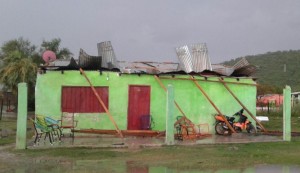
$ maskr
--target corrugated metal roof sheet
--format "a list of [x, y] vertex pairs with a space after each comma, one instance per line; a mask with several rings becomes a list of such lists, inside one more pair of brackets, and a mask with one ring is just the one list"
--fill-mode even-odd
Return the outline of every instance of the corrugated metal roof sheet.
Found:
[[180, 63], [180, 67], [187, 73], [194, 72], [199, 73], [205, 70], [207, 70], [211, 71], [212, 69], [210, 60], [208, 56], [208, 52], [207, 47], [205, 43], [199, 43], [197, 44], [193, 44], [189, 46], [186, 45], [176, 48], [177, 57], [178, 57]]
[[120, 68], [119, 67], [113, 48], [112, 45], [110, 41], [105, 41], [107, 42], [102, 42], [97, 44], [98, 50], [98, 55], [102, 57], [102, 67], [110, 69], [116, 68]]
[[186, 72], [189, 73], [193, 71], [193, 69], [192, 58], [187, 45], [184, 46], [176, 48], [177, 57], [178, 57], [180, 64], [180, 68]]
[[53, 62], [54, 64], [54, 66], [68, 66], [70, 63], [70, 59], [58, 59]]
[[120, 71], [123, 73], [142, 73], [153, 74], [166, 73], [179, 71], [179, 67], [178, 69], [179, 64], [178, 63], [166, 62], [131, 62], [119, 61], [118, 63], [120, 67]]
[[143, 73], [150, 74], [173, 73], [173, 74], [178, 73], [182, 74], [183, 70], [186, 73], [197, 73], [213, 75], [236, 76], [250, 76], [256, 71], [256, 67], [252, 65], [244, 58], [243, 58], [237, 63], [232, 67], [225, 66], [220, 64], [211, 65], [210, 59], [208, 57], [208, 52], [207, 47], [205, 43], [201, 44], [193, 44], [189, 46], [186, 45], [176, 48], [176, 52], [180, 63], [172, 62], [133, 62], [117, 61], [113, 48], [109, 40], [106, 42], [102, 42], [97, 44], [98, 50], [98, 54], [104, 56], [91, 56], [87, 54], [84, 50], [80, 49], [79, 58], [78, 64], [73, 58], [70, 62], [57, 60], [53, 66], [43, 66], [40, 68], [47, 70], [66, 70], [77, 69], [80, 67], [86, 70], [116, 70], [122, 73]]
[[232, 74], [232, 76], [250, 76], [256, 72], [257, 68], [256, 66], [252, 65], [249, 65], [236, 69], [235, 70]]
[[193, 68], [195, 72], [201, 72], [205, 70], [210, 70], [211, 72], [212, 68], [211, 63], [209, 58], [208, 57], [208, 51], [207, 47], [205, 43], [201, 44], [192, 44], [190, 47], [190, 48], [192, 52], [192, 58]]
[[84, 69], [97, 70], [101, 69], [101, 65], [102, 59], [100, 56], [91, 56], [86, 53], [83, 49], [80, 49], [79, 56], [79, 66]]
[[212, 71], [213, 71], [225, 76], [229, 76], [234, 72], [234, 68], [230, 67], [220, 64], [213, 64], [212, 67]]
[[241, 60], [236, 63], [233, 67], [235, 69], [233, 73], [232, 72], [232, 76], [250, 76], [254, 73], [255, 73], [257, 69], [256, 66], [252, 65], [250, 65], [250, 63], [246, 60], [247, 59], [243, 57]]
[[233, 68], [236, 69], [242, 68], [242, 67], [250, 65], [249, 64], [249, 63], [244, 56], [243, 58], [234, 65]]

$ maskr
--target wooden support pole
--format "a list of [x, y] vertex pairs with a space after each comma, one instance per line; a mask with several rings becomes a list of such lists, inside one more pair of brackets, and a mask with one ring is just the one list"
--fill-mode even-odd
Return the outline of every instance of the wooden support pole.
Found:
[[[226, 83], [241, 85], [244, 85], [257, 86], [257, 84], [245, 83], [238, 82], [234, 82], [226, 81], [227, 82], [223, 81]], [[191, 80], [190, 78], [181, 78], [169, 77], [161, 76], [160, 79], [164, 79], [179, 80]], [[221, 83], [220, 82], [220, 81], [209, 80], [203, 79], [193, 79], [193, 80], [198, 81], [213, 82]]]
[[263, 126], [256, 118], [247, 108], [236, 96], [230, 89], [228, 86], [223, 80], [219, 79], [219, 80], [229, 92], [235, 99], [243, 108], [243, 109], [247, 111], [250, 116], [255, 120], [262, 129], [265, 133], [266, 131], [266, 130]]
[[215, 109], [218, 113], [220, 115], [221, 115], [224, 120], [226, 124], [233, 133], [235, 133], [235, 131], [228, 121], [227, 120], [226, 118], [217, 107], [212, 101], [200, 85], [191, 75], [190, 78], [193, 82], [194, 82], [197, 87], [207, 99]]
[[[161, 81], [157, 75], [154, 75], [154, 77], [159, 84], [164, 90], [166, 93], [167, 91], [167, 89]], [[175, 105], [179, 111], [180, 111], [183, 116], [187, 116], [185, 114], [176, 101], [174, 100]]]
[[2, 118], [3, 105], [4, 102], [2, 98], [1, 102], [1, 106], [0, 117], [0, 121]]
[[105, 110], [112, 123], [113, 123], [115, 127], [117, 132], [119, 133], [122, 138], [123, 138], [123, 134], [122, 133], [119, 129], [116, 123], [113, 118], [113, 117], [106, 106], [101, 98], [98, 94], [94, 87], [86, 75], [84, 71], [80, 68], [80, 71], [85, 78], [88, 82], [89, 83], [91, 88], [98, 100], [101, 105]]

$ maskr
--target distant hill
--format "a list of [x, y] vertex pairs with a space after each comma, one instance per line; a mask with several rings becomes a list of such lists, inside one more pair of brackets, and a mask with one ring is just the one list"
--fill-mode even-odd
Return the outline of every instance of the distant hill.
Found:
[[[263, 54], [256, 55], [246, 56], [245, 57], [249, 63], [258, 67], [257, 72], [253, 76], [258, 78], [258, 83], [277, 86], [281, 88], [285, 87], [285, 85], [290, 85], [293, 91], [300, 91], [300, 50], [291, 50], [289, 51], [284, 51], [270, 52]], [[229, 61], [224, 62], [223, 64], [228, 65], [233, 65], [242, 58], [236, 58], [238, 59], [233, 59]]]

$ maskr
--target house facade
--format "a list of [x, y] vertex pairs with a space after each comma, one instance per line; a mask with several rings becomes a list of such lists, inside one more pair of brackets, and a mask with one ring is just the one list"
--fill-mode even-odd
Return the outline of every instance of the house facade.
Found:
[[[143, 130], [143, 116], [147, 115], [151, 115], [151, 130], [164, 131], [166, 127], [166, 93], [161, 84], [166, 87], [170, 84], [174, 87], [175, 100], [187, 117], [195, 124], [208, 124], [209, 128], [209, 133], [214, 133], [214, 115], [218, 112], [211, 104], [196, 85], [189, 74], [160, 74], [156, 77], [152, 74], [132, 74], [109, 71], [103, 71], [92, 70], [84, 72], [93, 85], [111, 114], [117, 125], [120, 130]], [[75, 117], [78, 122], [77, 129], [97, 129], [114, 130], [115, 128], [104, 109], [100, 104], [93, 93], [88, 82], [79, 70], [48, 70], [43, 73], [38, 74], [36, 84], [36, 114], [45, 115], [59, 120], [63, 112], [69, 112], [74, 113]], [[194, 79], [203, 89], [218, 109], [225, 115], [232, 115], [241, 109], [241, 106], [224, 86], [219, 76], [206, 76], [194, 75]], [[251, 77], [223, 77], [222, 79], [239, 100], [251, 111], [253, 115], [256, 115], [256, 83]], [[173, 118], [175, 124], [177, 116], [182, 116], [182, 113], [175, 107]]]

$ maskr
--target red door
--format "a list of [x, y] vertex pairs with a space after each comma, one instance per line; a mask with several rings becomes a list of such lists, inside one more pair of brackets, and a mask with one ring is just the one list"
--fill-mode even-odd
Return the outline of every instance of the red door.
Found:
[[128, 111], [128, 124], [127, 129], [130, 130], [141, 130], [141, 117], [145, 115], [150, 115], [150, 93], [151, 89], [150, 86], [140, 86], [132, 85], [130, 86], [129, 87], [129, 92]]

